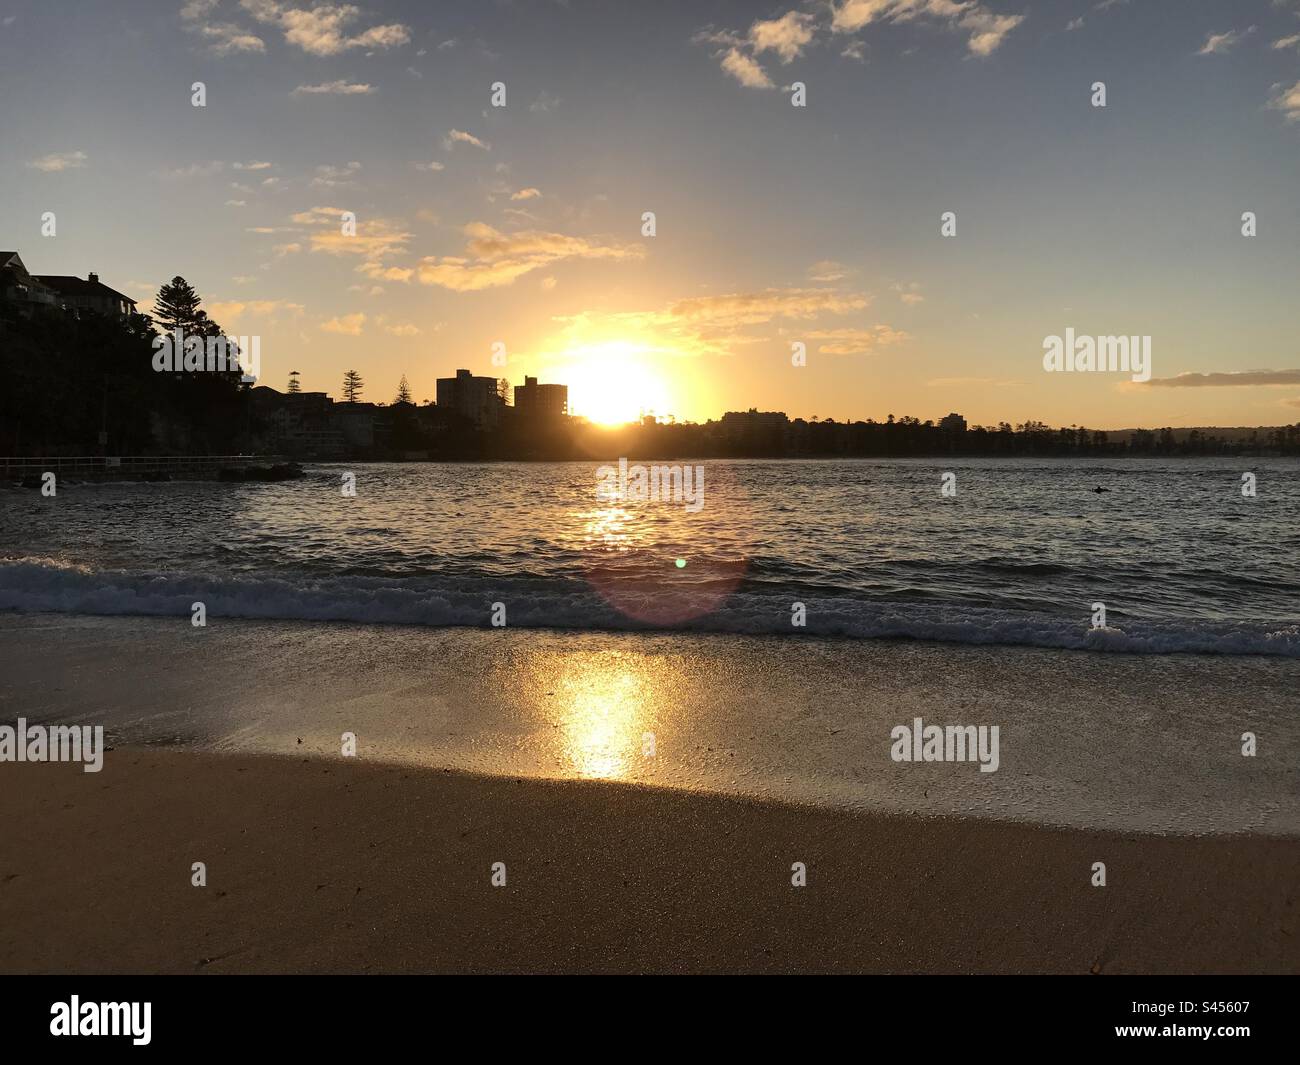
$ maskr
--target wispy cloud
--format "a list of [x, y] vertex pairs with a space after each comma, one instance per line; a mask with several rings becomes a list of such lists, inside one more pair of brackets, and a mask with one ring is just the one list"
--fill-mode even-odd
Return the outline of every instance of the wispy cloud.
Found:
[[449, 150], [459, 143], [467, 144], [485, 150], [490, 150], [490, 145], [477, 137], [465, 131], [452, 129], [443, 140], [443, 145], [445, 149]]
[[830, 330], [814, 330], [806, 334], [806, 338], [817, 343], [817, 351], [822, 354], [835, 355], [848, 355], [863, 354], [911, 339], [910, 335], [883, 324], [878, 324], [871, 328], [846, 328]]
[[314, 253], [324, 253], [337, 256], [352, 255], [361, 257], [371, 264], [376, 264], [388, 257], [403, 252], [411, 237], [397, 222], [382, 218], [370, 218], [358, 220], [355, 235], [345, 235], [341, 222], [344, 210], [338, 207], [318, 207], [292, 215], [291, 221], [309, 229], [310, 250]]
[[338, 334], [357, 336], [361, 335], [367, 316], [363, 313], [359, 312], [353, 314], [337, 317], [321, 323], [319, 328], [323, 331]]
[[1166, 387], [1179, 388], [1192, 387], [1263, 386], [1292, 386], [1300, 384], [1300, 369], [1262, 370], [1202, 373], [1189, 372], [1168, 378], [1154, 378], [1144, 383], [1149, 387]]
[[28, 162], [27, 167], [46, 172], [58, 172], [69, 169], [85, 168], [89, 157], [85, 152], [79, 151], [60, 153], [51, 153]]
[[525, 231], [507, 235], [482, 222], [474, 222], [463, 228], [468, 239], [463, 256], [427, 257], [419, 264], [418, 277], [423, 284], [442, 287], [459, 293], [509, 285], [524, 275], [558, 262], [571, 259], [595, 259], [621, 261], [640, 259], [644, 256], [644, 247], [639, 244], [626, 245], [541, 231]]
[[265, 53], [265, 43], [260, 37], [234, 23], [223, 21], [207, 21], [207, 17], [218, 7], [218, 0], [189, 0], [180, 8], [180, 17], [187, 30], [202, 37], [208, 42], [210, 51], [219, 56], [243, 53]]
[[980, 3], [969, 0], [845, 0], [832, 8], [831, 29], [837, 33], [857, 33], [873, 23], [931, 23], [946, 29], [966, 33], [968, 51], [979, 56], [988, 56], [1000, 46], [1008, 35], [1026, 19], [1024, 15], [998, 15]]
[[[876, 23], [926, 23], [966, 34], [968, 51], [980, 57], [991, 55], [1026, 16], [997, 14], [975, 0], [833, 0], [819, 14], [792, 10], [777, 18], [755, 20], [745, 32], [707, 28], [695, 34], [693, 42], [717, 46], [713, 53], [723, 71], [748, 88], [767, 89], [776, 87], [758, 58], [771, 51], [784, 66], [803, 56], [822, 36], [857, 34]], [[866, 48], [860, 39], [853, 39], [840, 51], [841, 56], [862, 62]]]
[[752, 57], [734, 47], [725, 51], [721, 59], [721, 68], [733, 77], [744, 87], [764, 89], [773, 88], [774, 84], [757, 61]]
[[1300, 121], [1300, 80], [1288, 88], [1280, 85], [1273, 85], [1274, 97], [1268, 102], [1270, 107], [1282, 111], [1286, 120], [1290, 122]]
[[798, 58], [814, 36], [814, 15], [792, 11], [777, 19], [753, 22], [748, 37], [756, 55], [769, 50], [775, 52], [783, 63], [787, 64]]
[[534, 187], [527, 187], [514, 192], [511, 196], [511, 201], [522, 201], [541, 198], [542, 194], [540, 190]]
[[766, 323], [778, 318], [793, 319], [813, 319], [824, 313], [844, 314], [864, 309], [871, 303], [867, 296], [821, 289], [770, 289], [754, 293], [741, 293], [687, 298], [675, 302], [669, 309], [673, 316], [685, 321], [706, 322], [712, 325], [731, 327]]
[[321, 188], [349, 187], [354, 183], [353, 179], [361, 169], [361, 163], [357, 161], [350, 161], [343, 167], [328, 165], [317, 166], [310, 187]]
[[277, 318], [281, 316], [297, 317], [303, 314], [305, 309], [302, 304], [284, 300], [253, 300], [251, 301], [219, 301], [208, 304], [208, 309], [214, 319], [228, 326], [232, 322], [248, 317]]
[[409, 28], [401, 24], [376, 25], [354, 35], [350, 30], [362, 11], [352, 4], [318, 4], [309, 9], [290, 7], [272, 0], [240, 0], [240, 6], [258, 22], [277, 27], [283, 31], [285, 41], [311, 55], [323, 57], [335, 56], [353, 49], [387, 49], [407, 44], [411, 38]]
[[313, 85], [298, 85], [290, 94], [296, 96], [307, 95], [367, 95], [372, 94], [377, 90], [369, 84], [349, 82], [345, 80], [337, 80], [330, 82]]
[[833, 283], [841, 280], [848, 276], [849, 270], [843, 264], [833, 260], [823, 260], [813, 264], [808, 269], [809, 280], [819, 283]]
[[165, 180], [179, 180], [212, 177], [222, 172], [225, 165], [222, 161], [213, 160], [208, 162], [196, 163], [156, 172], [156, 176]]
[[1246, 37], [1254, 32], [1256, 27], [1252, 25], [1243, 31], [1232, 30], [1224, 33], [1208, 35], [1204, 45], [1197, 51], [1197, 55], [1221, 54], [1226, 52]]

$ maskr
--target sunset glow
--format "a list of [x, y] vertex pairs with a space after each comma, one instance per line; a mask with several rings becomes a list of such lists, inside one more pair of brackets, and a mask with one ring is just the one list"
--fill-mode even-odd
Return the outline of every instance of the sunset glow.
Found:
[[635, 421], [647, 414], [666, 415], [673, 412], [673, 394], [661, 370], [652, 362], [653, 354], [647, 346], [624, 340], [614, 340], [565, 351], [553, 374], [569, 383], [570, 413], [604, 425], [617, 425]]

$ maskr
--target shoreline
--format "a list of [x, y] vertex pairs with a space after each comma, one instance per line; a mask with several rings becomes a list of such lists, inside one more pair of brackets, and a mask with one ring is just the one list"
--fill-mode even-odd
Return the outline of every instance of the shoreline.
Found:
[[[736, 635], [372, 626], [354, 623], [210, 620], [205, 629], [176, 618], [0, 614], [8, 668], [0, 693], [0, 723], [103, 725], [109, 744], [249, 754], [339, 756], [342, 735], [351, 733], [361, 760], [535, 779], [605, 779], [846, 809], [1164, 834], [1300, 837], [1294, 765], [1300, 764], [1300, 725], [1294, 713], [1300, 662], [1260, 657], [1098, 655], [1050, 649]], [[972, 763], [896, 761], [891, 754], [894, 730], [920, 719], [936, 725], [1000, 727], [999, 769], [988, 773]], [[1257, 754], [1243, 757], [1241, 736], [1247, 731], [1259, 737]]]
[[[99, 775], [69, 765], [4, 767], [0, 790], [12, 826], [0, 844], [0, 893], [8, 917], [0, 931], [0, 970], [9, 973], [402, 972], [1014, 972], [1053, 973], [1300, 972], [1300, 841], [1247, 838], [1170, 838], [841, 811], [603, 782], [530, 781], [337, 759], [243, 756], [121, 748]], [[1107, 887], [1090, 886], [1095, 861], [1107, 863]], [[206, 887], [191, 885], [195, 861], [206, 863]], [[795, 861], [806, 866], [807, 886], [791, 886]], [[505, 863], [505, 886], [491, 885], [495, 862]]]

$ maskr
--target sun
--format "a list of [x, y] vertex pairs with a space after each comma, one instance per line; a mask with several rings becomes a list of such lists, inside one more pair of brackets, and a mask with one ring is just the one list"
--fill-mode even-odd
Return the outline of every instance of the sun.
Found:
[[603, 425], [618, 425], [636, 421], [644, 414], [664, 415], [671, 412], [673, 397], [669, 386], [653, 364], [653, 353], [644, 346], [625, 340], [613, 340], [567, 349], [562, 356], [563, 365], [559, 370], [569, 387], [569, 412]]

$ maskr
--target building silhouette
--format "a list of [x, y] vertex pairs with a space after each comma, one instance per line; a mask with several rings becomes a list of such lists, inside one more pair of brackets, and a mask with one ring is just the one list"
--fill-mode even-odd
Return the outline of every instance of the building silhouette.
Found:
[[16, 251], [0, 251], [0, 298], [31, 307], [59, 309], [76, 314], [87, 311], [118, 317], [126, 317], [136, 313], [136, 301], [100, 282], [98, 273], [90, 273], [87, 279], [66, 275], [31, 275]]
[[498, 390], [498, 383], [495, 378], [474, 376], [468, 369], [457, 369], [455, 378], [438, 378], [436, 382], [436, 402], [438, 407], [459, 415], [481, 430], [493, 430], [501, 424], [505, 403]]
[[514, 405], [517, 417], [522, 420], [554, 422], [568, 415], [568, 386], [559, 384], [539, 384], [536, 378], [526, 376], [524, 385], [514, 387]]

